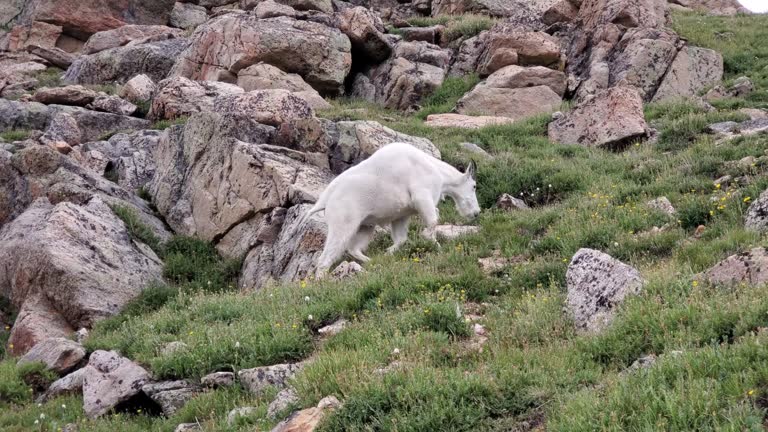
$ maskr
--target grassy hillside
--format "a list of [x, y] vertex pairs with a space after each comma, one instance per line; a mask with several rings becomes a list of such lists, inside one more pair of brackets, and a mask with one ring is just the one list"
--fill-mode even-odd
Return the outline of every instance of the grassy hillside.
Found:
[[[739, 139], [720, 145], [702, 131], [708, 123], [745, 118], [734, 109], [746, 106], [768, 107], [768, 17], [715, 18], [690, 15], [675, 17], [674, 27], [693, 43], [722, 51], [728, 80], [748, 74], [759, 88], [748, 99], [722, 102], [714, 114], [688, 104], [650, 105], [645, 115], [661, 132], [657, 143], [640, 142], [621, 153], [552, 144], [546, 138], [546, 118], [474, 131], [426, 128], [421, 120], [427, 113], [445, 111], [477, 79], [449, 80], [418, 114], [408, 116], [355, 102], [339, 101], [324, 116], [334, 119], [372, 119], [406, 133], [428, 137], [441, 147], [445, 159], [461, 167], [470, 159], [457, 144], [473, 141], [493, 156], [479, 159], [478, 191], [482, 207], [489, 209], [501, 193], [512, 193], [525, 200], [533, 209], [509, 213], [487, 210], [479, 217], [480, 233], [436, 246], [418, 239], [414, 226], [410, 241], [395, 257], [382, 254], [389, 239], [376, 240], [365, 274], [342, 282], [304, 281], [251, 293], [235, 292], [231, 263], [219, 259], [208, 245], [181, 237], [161, 249], [171, 286], [151, 288], [122, 315], [98, 324], [87, 343], [87, 349], [116, 349], [165, 378], [198, 377], [208, 373], [313, 358], [313, 362], [293, 380], [304, 407], [333, 393], [346, 403], [324, 426], [325, 431], [427, 431], [762, 430], [768, 405], [768, 336], [759, 329], [768, 326], [768, 287], [713, 288], [699, 282], [695, 275], [730, 254], [766, 243], [765, 239], [742, 228], [745, 209], [768, 185], [765, 135]], [[85, 431], [171, 431], [178, 423], [198, 421], [210, 431], [267, 430], [274, 422], [265, 417], [272, 393], [256, 399], [237, 389], [218, 390], [197, 398], [170, 419], [151, 418], [139, 412], [84, 421], [79, 397], [63, 397], [39, 406], [33, 403], [27, 383], [48, 378], [33, 370], [17, 370], [10, 359], [0, 363], [0, 431], [54, 430], [74, 421]], [[600, 336], [578, 336], [563, 311], [565, 292], [564, 274], [570, 257], [581, 247], [596, 248], [637, 267], [649, 281], [644, 294], [625, 303], [613, 325]], [[476, 261], [496, 251], [515, 262], [497, 273], [484, 274]], [[314, 331], [340, 318], [352, 322], [341, 334], [321, 341]], [[230, 427], [225, 421], [228, 410], [246, 405], [259, 407], [255, 414]], [[648, 208], [647, 200], [666, 195], [678, 211], [674, 218]], [[478, 350], [467, 315], [475, 316], [488, 332], [489, 341]], [[651, 353], [661, 357], [650, 369], [627, 371], [635, 360]], [[749, 184], [735, 188], [713, 182], [725, 174], [746, 176]], [[169, 341], [183, 341], [190, 348], [163, 356], [159, 349]], [[460, 221], [449, 205], [440, 210], [443, 220]], [[754, 164], [729, 163], [749, 156], [757, 158]], [[395, 362], [391, 373], [375, 372]], [[659, 234], [650, 230], [667, 225]]]

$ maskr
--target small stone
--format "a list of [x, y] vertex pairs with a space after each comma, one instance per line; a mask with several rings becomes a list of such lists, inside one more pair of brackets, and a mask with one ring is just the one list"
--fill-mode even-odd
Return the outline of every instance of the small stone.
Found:
[[91, 108], [97, 111], [101, 111], [119, 115], [129, 116], [134, 114], [139, 109], [136, 105], [121, 98], [116, 96], [103, 95], [97, 97], [90, 105]]
[[650, 368], [657, 360], [657, 356], [654, 354], [650, 354], [640, 358], [633, 362], [629, 369], [631, 371]]
[[89, 334], [89, 330], [85, 328], [80, 328], [75, 334], [76, 342], [80, 344], [84, 343], [87, 338], [88, 338]]
[[711, 124], [706, 127], [706, 131], [710, 133], [724, 135], [729, 135], [738, 128], [739, 124], [733, 121], [725, 121], [727, 122], [722, 122]]
[[447, 240], [453, 240], [463, 236], [479, 233], [481, 227], [477, 226], [449, 225], [439, 225], [435, 228], [436, 232], [436, 235], [443, 238]]
[[505, 193], [499, 197], [497, 201], [496, 206], [501, 209], [505, 211], [510, 212], [516, 210], [529, 209], [529, 207], [523, 200], [516, 198], [509, 194]]
[[669, 215], [673, 215], [677, 212], [667, 197], [661, 197], [647, 202], [647, 205], [652, 209], [660, 211]]
[[156, 84], [147, 75], [141, 74], [134, 77], [125, 83], [120, 90], [119, 96], [135, 104], [150, 102], [156, 90]]
[[500, 271], [510, 266], [524, 261], [525, 258], [521, 256], [509, 257], [505, 257], [501, 256], [501, 251], [495, 250], [490, 257], [480, 258], [478, 259], [478, 263], [482, 271], [487, 274], [492, 274]]
[[184, 424], [179, 424], [174, 430], [174, 432], [186, 432], [201, 431], [203, 430], [201, 426], [199, 424], [195, 423], [182, 423]]
[[67, 143], [63, 141], [56, 141], [51, 144], [52, 149], [53, 148], [60, 153], [66, 155], [70, 153], [73, 150], [71, 146]]
[[252, 394], [257, 396], [262, 394], [265, 389], [271, 386], [279, 388], [284, 388], [291, 377], [304, 366], [300, 363], [292, 364], [281, 364], [270, 366], [260, 367], [249, 369], [244, 369], [238, 372], [239, 379], [243, 386]]
[[215, 372], [205, 376], [201, 378], [201, 384], [206, 387], [213, 388], [228, 387], [234, 385], [235, 381], [235, 374], [232, 372]]
[[97, 351], [90, 355], [89, 363], [84, 372], [83, 391], [83, 407], [86, 415], [90, 418], [100, 417], [108, 412], [117, 405], [130, 399], [138, 394], [144, 384], [150, 380], [150, 375], [146, 370], [129, 360], [112, 351]]
[[490, 156], [483, 148], [478, 145], [474, 143], [468, 142], [463, 142], [459, 144], [460, 147], [472, 153], [484, 156]]
[[743, 76], [736, 79], [733, 84], [728, 90], [729, 95], [736, 97], [743, 97], [747, 96], [753, 92], [755, 88], [753, 82], [747, 77]]
[[282, 412], [289, 408], [290, 406], [298, 403], [299, 399], [298, 395], [293, 387], [289, 387], [282, 390], [278, 393], [273, 401], [268, 407], [267, 416], [274, 419]]
[[64, 338], [49, 338], [37, 344], [22, 357], [19, 359], [18, 364], [37, 362], [41, 362], [45, 364], [48, 369], [60, 374], [64, 374], [73, 369], [85, 357], [86, 353], [85, 349], [78, 343]]
[[373, 371], [375, 375], [376, 374], [381, 375], [385, 375], [394, 371], [402, 367], [402, 363], [399, 361], [394, 361], [388, 365], [387, 366], [382, 368], [378, 368]]
[[183, 342], [177, 341], [167, 343], [160, 351], [161, 356], [168, 356], [172, 355], [177, 352], [184, 350], [189, 346]]
[[324, 327], [318, 330], [318, 333], [325, 336], [331, 336], [335, 335], [339, 333], [348, 325], [348, 321], [344, 319], [341, 319], [330, 325]]
[[227, 426], [233, 426], [240, 417], [248, 417], [256, 412], [258, 410], [254, 407], [239, 407], [241, 408], [236, 408], [230, 411], [227, 416]]
[[147, 384], [142, 386], [141, 390], [162, 408], [164, 414], [170, 417], [180, 409], [190, 400], [196, 396], [200, 391], [198, 387], [185, 380], [178, 380]]
[[338, 279], [343, 279], [365, 271], [360, 264], [356, 262], [352, 262], [344, 261], [338, 266], [333, 270], [331, 274], [333, 278]]
[[82, 391], [85, 369], [79, 369], [53, 382], [45, 393], [38, 398], [37, 402], [42, 403], [63, 395], [79, 393]]

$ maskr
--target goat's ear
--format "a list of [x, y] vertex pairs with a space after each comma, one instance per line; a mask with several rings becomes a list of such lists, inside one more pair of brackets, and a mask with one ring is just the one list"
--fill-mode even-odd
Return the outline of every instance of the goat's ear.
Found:
[[477, 166], [475, 161], [471, 160], [466, 170], [465, 174], [471, 178], [476, 179]]

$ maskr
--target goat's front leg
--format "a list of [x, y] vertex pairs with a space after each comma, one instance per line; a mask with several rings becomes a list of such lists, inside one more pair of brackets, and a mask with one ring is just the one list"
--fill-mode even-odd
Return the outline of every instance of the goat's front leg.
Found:
[[425, 193], [425, 194], [416, 196], [415, 199], [414, 206], [422, 219], [426, 226], [422, 233], [423, 238], [436, 242], [439, 248], [440, 246], [436, 239], [436, 227], [438, 223], [438, 210], [434, 202], [431, 200], [429, 195]]

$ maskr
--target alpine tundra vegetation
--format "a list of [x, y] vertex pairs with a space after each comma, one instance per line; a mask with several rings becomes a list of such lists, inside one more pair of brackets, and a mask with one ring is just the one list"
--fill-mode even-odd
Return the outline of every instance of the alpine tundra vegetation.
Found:
[[[768, 16], [747, 13], [735, 0], [470, 0], [466, 1], [174, 0], [4, 0], [0, 6], [0, 431], [234, 431], [763, 431], [768, 418]], [[321, 281], [314, 278], [329, 232], [323, 212], [311, 211], [332, 181], [393, 142], [441, 160], [475, 184], [480, 213], [474, 221], [447, 199], [437, 205], [436, 242], [419, 234], [435, 222], [414, 217], [403, 244], [394, 249], [387, 223], [375, 230], [364, 261], [342, 256]]]

